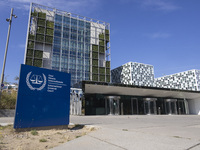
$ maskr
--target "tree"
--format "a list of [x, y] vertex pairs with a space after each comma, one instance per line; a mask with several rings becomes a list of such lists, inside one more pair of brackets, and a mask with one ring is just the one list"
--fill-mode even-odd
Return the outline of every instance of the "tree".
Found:
[[18, 85], [19, 80], [19, 76], [15, 76], [14, 80], [17, 81], [13, 84]]

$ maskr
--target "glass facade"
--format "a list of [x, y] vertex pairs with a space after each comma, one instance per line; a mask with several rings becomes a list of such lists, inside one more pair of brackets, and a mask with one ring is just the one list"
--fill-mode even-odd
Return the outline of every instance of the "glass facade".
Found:
[[110, 82], [110, 47], [109, 24], [104, 22], [81, 16], [47, 7], [32, 3], [30, 14], [30, 20], [28, 29], [27, 44], [25, 59], [25, 64], [50, 69], [66, 72], [71, 74], [71, 84], [72, 86], [80, 81], [85, 80], [108, 82]]

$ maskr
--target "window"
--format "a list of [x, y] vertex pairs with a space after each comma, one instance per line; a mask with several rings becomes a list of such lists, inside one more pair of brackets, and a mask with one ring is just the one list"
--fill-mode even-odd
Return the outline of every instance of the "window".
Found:
[[60, 15], [55, 15], [55, 21], [61, 23], [62, 23], [62, 16]]

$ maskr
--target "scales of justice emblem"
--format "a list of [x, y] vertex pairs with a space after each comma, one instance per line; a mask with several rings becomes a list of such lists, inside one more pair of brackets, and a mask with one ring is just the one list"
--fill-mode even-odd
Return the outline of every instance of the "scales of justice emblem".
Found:
[[41, 75], [37, 75], [33, 74], [31, 77], [32, 72], [29, 72], [27, 75], [26, 80], [27, 86], [32, 90], [36, 90], [40, 91], [41, 90], [45, 87], [46, 83], [46, 77], [43, 73], [41, 77]]

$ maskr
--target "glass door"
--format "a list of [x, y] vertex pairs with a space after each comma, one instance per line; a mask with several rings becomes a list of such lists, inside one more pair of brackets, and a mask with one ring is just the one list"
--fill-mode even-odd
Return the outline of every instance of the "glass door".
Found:
[[131, 98], [131, 108], [132, 116], [134, 114], [138, 114], [139, 113], [138, 110], [138, 99], [136, 98]]
[[157, 114], [156, 104], [156, 100], [158, 99], [154, 98], [145, 98], [143, 99], [144, 101], [144, 113], [148, 115]]
[[186, 114], [185, 104], [184, 100], [178, 100], [178, 114]]
[[176, 105], [177, 99], [165, 99], [165, 110], [166, 114], [170, 115], [175, 114], [177, 114], [177, 106]]
[[106, 114], [111, 115], [119, 115], [119, 101], [120, 97], [118, 96], [107, 96], [106, 99], [106, 107], [105, 105], [106, 109]]

